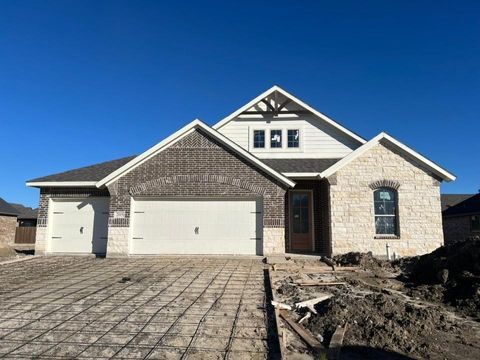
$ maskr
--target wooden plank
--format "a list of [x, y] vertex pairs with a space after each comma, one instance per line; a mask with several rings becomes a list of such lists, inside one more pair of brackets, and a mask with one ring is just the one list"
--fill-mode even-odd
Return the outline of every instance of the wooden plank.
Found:
[[324, 282], [312, 280], [313, 281], [303, 280], [301, 281], [296, 282], [297, 285], [302, 286], [330, 286], [345, 285], [348, 283], [344, 282]]
[[310, 347], [317, 351], [322, 352], [324, 349], [323, 345], [309, 332], [301, 325], [297, 324], [288, 314], [285, 310], [279, 310], [280, 317], [284, 319], [287, 323]]
[[[277, 332], [277, 338], [280, 351], [280, 360], [284, 360], [285, 359], [285, 355], [286, 347], [282, 346], [286, 343], [285, 332], [284, 330], [280, 331], [279, 311], [280, 310], [274, 307], [275, 319], [276, 328]], [[267, 268], [268, 278], [269, 282], [271, 291], [272, 298], [275, 302], [275, 292], [273, 288], [273, 284], [271, 271]], [[282, 339], [280, 339], [280, 336], [282, 336]]]
[[343, 344], [343, 341], [347, 328], [346, 324], [344, 327], [337, 327], [331, 339], [328, 352], [328, 359], [336, 360], [340, 358], [341, 349]]
[[15, 244], [35, 244], [36, 232], [36, 227], [18, 227], [16, 228], [15, 239]]

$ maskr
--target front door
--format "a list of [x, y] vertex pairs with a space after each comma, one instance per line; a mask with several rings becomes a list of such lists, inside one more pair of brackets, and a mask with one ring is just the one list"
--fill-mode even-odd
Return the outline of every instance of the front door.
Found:
[[292, 251], [313, 251], [312, 207], [312, 193], [309, 191], [299, 191], [295, 190], [290, 192], [290, 239]]

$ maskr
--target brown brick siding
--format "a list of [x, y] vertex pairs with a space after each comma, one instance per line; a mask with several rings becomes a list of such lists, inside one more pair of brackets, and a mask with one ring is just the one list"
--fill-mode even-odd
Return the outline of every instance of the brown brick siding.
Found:
[[17, 217], [16, 216], [12, 216], [0, 215], [0, 243], [3, 243], [11, 245], [14, 244], [17, 221]]
[[[130, 210], [130, 200], [132, 195], [145, 196], [198, 197], [202, 196], [215, 197], [262, 197], [264, 206], [264, 225], [271, 227], [284, 227], [284, 198], [286, 187], [272, 177], [234, 153], [200, 130], [196, 130], [165, 150], [154, 156], [120, 178], [109, 186], [111, 196], [110, 217], [109, 226], [129, 226]], [[113, 218], [114, 211], [125, 211], [126, 218], [120, 221]]]
[[480, 235], [480, 232], [471, 232], [471, 214], [468, 215], [458, 216], [443, 217], [443, 224], [444, 240], [445, 244], [450, 244], [459, 241], [467, 240], [469, 238], [476, 235]]
[[[296, 181], [295, 190], [313, 190], [313, 210], [314, 230], [315, 252], [324, 255], [329, 255], [331, 251], [330, 247], [329, 226], [330, 228], [329, 218], [328, 182], [324, 180], [319, 181], [312, 180], [308, 181]], [[289, 218], [290, 214], [289, 209], [289, 192], [285, 196], [285, 242], [286, 252], [290, 251], [289, 230]]]
[[109, 193], [107, 189], [77, 188], [72, 189], [60, 188], [42, 188], [40, 192], [40, 197], [38, 213], [37, 227], [46, 227], [48, 220], [48, 206], [50, 198], [70, 198], [74, 199], [79, 198], [83, 198], [99, 196], [109, 196]]

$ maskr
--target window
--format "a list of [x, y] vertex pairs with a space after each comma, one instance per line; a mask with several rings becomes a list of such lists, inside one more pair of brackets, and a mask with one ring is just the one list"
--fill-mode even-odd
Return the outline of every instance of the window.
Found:
[[282, 130], [271, 130], [270, 134], [271, 136], [270, 148], [281, 148], [282, 146]]
[[253, 135], [253, 144], [254, 148], [265, 148], [265, 131], [263, 130], [254, 130]]
[[382, 187], [374, 191], [374, 199], [375, 221], [375, 229], [377, 235], [398, 235], [397, 216], [397, 194], [394, 189]]
[[287, 135], [287, 142], [288, 148], [299, 148], [299, 130], [288, 130]]
[[480, 232], [480, 215], [475, 215], [471, 216], [471, 231], [474, 232]]

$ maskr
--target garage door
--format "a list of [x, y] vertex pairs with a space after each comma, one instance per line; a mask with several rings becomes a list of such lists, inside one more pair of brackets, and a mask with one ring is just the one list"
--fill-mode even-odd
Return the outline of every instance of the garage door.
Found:
[[262, 250], [261, 230], [262, 224], [261, 203], [257, 200], [153, 200], [134, 199], [133, 203], [132, 236], [130, 249], [132, 254], [260, 254]]
[[52, 208], [50, 214], [50, 231], [49, 252], [56, 253], [89, 253], [102, 254], [106, 253], [106, 249], [108, 229], [108, 220], [109, 198], [102, 197], [77, 200], [56, 200], [52, 201]]

